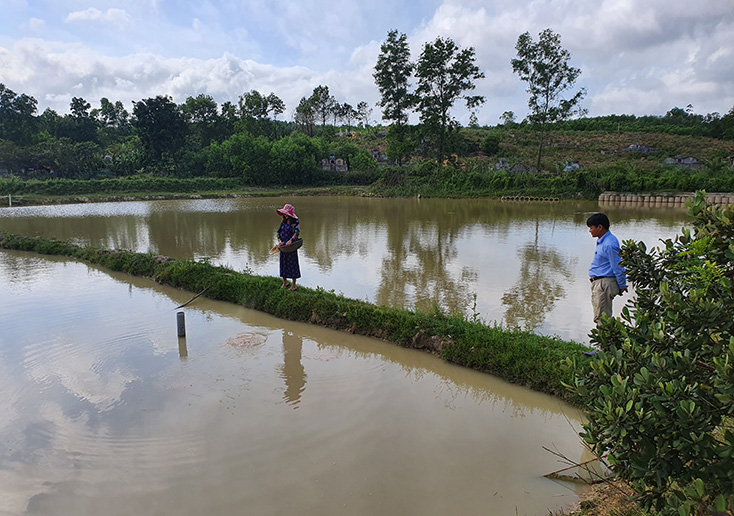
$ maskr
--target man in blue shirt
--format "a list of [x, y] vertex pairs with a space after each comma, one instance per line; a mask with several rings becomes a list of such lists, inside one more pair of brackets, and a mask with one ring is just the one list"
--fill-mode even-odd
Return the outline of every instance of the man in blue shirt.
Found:
[[[615, 297], [627, 292], [627, 287], [625, 270], [620, 265], [620, 247], [618, 239], [609, 231], [609, 219], [604, 213], [597, 213], [587, 218], [587, 226], [592, 237], [597, 238], [595, 253], [589, 269], [589, 275], [591, 283], [591, 297], [594, 322], [598, 325], [601, 321], [603, 313], [608, 317], [612, 317], [612, 302]], [[597, 350], [584, 354], [588, 356], [594, 356], [599, 351]]]

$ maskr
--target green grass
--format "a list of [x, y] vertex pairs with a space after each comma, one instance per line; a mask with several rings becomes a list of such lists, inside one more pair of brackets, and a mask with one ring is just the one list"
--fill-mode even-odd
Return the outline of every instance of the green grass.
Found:
[[402, 346], [425, 349], [439, 354], [446, 360], [492, 374], [514, 383], [554, 395], [571, 402], [579, 403], [562, 384], [572, 382], [571, 373], [560, 365], [567, 356], [575, 356], [582, 366], [589, 361], [580, 355], [584, 348], [580, 344], [517, 330], [508, 330], [471, 321], [460, 315], [446, 315], [437, 311], [426, 313], [376, 305], [340, 296], [319, 288], [311, 289], [301, 286], [296, 292], [279, 288], [282, 279], [240, 273], [228, 268], [190, 260], [176, 260], [151, 254], [83, 247], [55, 240], [0, 232], [0, 248], [72, 257], [116, 271], [152, 278], [157, 282], [197, 293], [207, 288], [205, 296], [265, 312], [284, 319], [311, 323], [389, 341]]
[[[32, 193], [16, 193], [11, 196], [12, 206], [16, 207], [23, 206], [96, 202], [118, 202], [138, 200], [209, 199], [259, 197], [294, 196], [353, 195], [364, 195], [365, 187], [345, 186], [330, 186], [328, 187], [302, 187], [268, 188], [248, 187], [229, 190], [210, 190], [187, 193], [183, 192], [167, 192], [131, 191], [124, 194], [113, 194], [103, 193], [51, 195]], [[2, 190], [2, 180], [0, 180], [0, 207], [8, 206], [8, 196]]]

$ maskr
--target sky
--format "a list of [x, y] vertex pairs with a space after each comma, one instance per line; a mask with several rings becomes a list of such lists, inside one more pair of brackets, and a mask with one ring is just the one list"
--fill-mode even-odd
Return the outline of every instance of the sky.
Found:
[[[317, 85], [326, 85], [337, 101], [355, 106], [362, 100], [372, 107], [372, 123], [380, 123], [379, 94], [372, 75], [381, 47], [391, 29], [407, 35], [413, 61], [418, 59], [424, 44], [439, 38], [451, 38], [461, 48], [473, 47], [485, 78], [477, 81], [474, 93], [485, 96], [486, 101], [476, 112], [480, 125], [496, 125], [505, 111], [513, 111], [520, 122], [528, 113], [526, 86], [511, 69], [518, 37], [528, 31], [536, 42], [540, 32], [548, 27], [561, 36], [561, 45], [571, 53], [570, 65], [582, 70], [573, 92], [582, 87], [588, 91], [582, 105], [592, 117], [612, 114], [663, 115], [672, 108], [691, 106], [695, 114], [728, 113], [734, 106], [734, 0], [349, 0], [336, 1], [316, 0], [130, 0], [104, 1], [82, 0], [0, 0], [0, 82], [16, 93], [30, 95], [37, 99], [39, 114], [48, 107], [66, 115], [73, 97], [82, 97], [95, 108], [103, 97], [122, 102], [130, 113], [134, 102], [160, 95], [169, 95], [177, 104], [203, 93], [219, 103], [234, 102], [248, 90], [277, 94], [287, 107], [280, 119], [291, 119], [300, 98], [309, 96]], [[458, 103], [452, 113], [463, 125], [468, 123], [469, 113]]]

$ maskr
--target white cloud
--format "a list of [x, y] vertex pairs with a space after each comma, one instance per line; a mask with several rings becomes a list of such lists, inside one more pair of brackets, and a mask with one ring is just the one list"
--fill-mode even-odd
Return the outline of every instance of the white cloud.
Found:
[[[356, 103], [363, 100], [374, 106], [379, 97], [372, 76], [380, 45], [391, 28], [407, 34], [414, 60], [418, 58], [423, 44], [439, 36], [451, 38], [462, 47], [473, 46], [478, 64], [487, 77], [477, 82], [476, 92], [488, 98], [478, 115], [481, 123], [496, 123], [501, 113], [512, 109], [521, 120], [527, 112], [525, 85], [511, 71], [517, 37], [526, 31], [535, 37], [547, 27], [562, 36], [562, 44], [572, 55], [571, 64], [583, 70], [577, 86], [589, 90], [584, 105], [592, 116], [614, 113], [661, 114], [676, 105], [693, 104], [696, 112], [726, 112], [734, 104], [733, 13], [730, 0], [704, 0], [697, 4], [666, 0], [556, 0], [552, 2], [531, 0], [425, 0], [420, 3], [380, 0], [369, 3], [344, 2], [334, 5], [319, 0], [297, 3], [281, 0], [266, 3], [200, 2], [173, 6], [156, 0], [138, 0], [126, 3], [124, 9], [68, 9], [63, 0], [44, 10], [15, 2], [6, 21], [0, 21], [0, 80], [13, 90], [35, 96], [42, 111], [46, 104], [65, 113], [73, 90], [95, 106], [102, 96], [125, 103], [165, 93], [180, 102], [204, 92], [219, 102], [232, 101], [249, 89], [275, 93], [287, 103], [287, 118], [302, 96], [309, 96], [315, 86], [325, 83], [340, 102]], [[469, 115], [457, 107], [454, 114], [464, 123]], [[43, 38], [29, 39], [30, 34], [43, 34]], [[126, 30], [106, 30], [110, 24]], [[17, 30], [25, 22], [25, 33]]]
[[45, 26], [45, 22], [43, 19], [35, 18], [31, 17], [24, 25], [24, 29], [29, 32], [35, 33], [41, 31]]
[[82, 11], [76, 11], [71, 13], [66, 17], [65, 22], [68, 23], [90, 21], [98, 21], [107, 23], [120, 24], [127, 23], [130, 19], [130, 17], [125, 10], [116, 8], [110, 8], [103, 12], [96, 8], [92, 7]]

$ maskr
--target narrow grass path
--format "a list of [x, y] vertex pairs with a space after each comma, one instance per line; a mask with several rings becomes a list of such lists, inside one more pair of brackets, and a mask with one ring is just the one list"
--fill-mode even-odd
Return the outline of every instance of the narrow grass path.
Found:
[[157, 282], [197, 293], [205, 289], [204, 297], [237, 304], [285, 319], [310, 323], [381, 339], [406, 347], [422, 349], [438, 354], [448, 361], [489, 373], [511, 382], [554, 395], [572, 403], [579, 404], [562, 384], [572, 382], [570, 371], [560, 365], [568, 357], [573, 357], [580, 367], [585, 367], [589, 360], [580, 354], [585, 348], [577, 343], [518, 330], [510, 330], [471, 321], [460, 315], [446, 315], [438, 312], [426, 313], [382, 306], [340, 296], [319, 288], [311, 289], [300, 286], [296, 292], [280, 288], [281, 278], [251, 275], [203, 262], [181, 260], [145, 253], [84, 247], [56, 240], [0, 232], [0, 248], [71, 257], [113, 270], [150, 278]]

